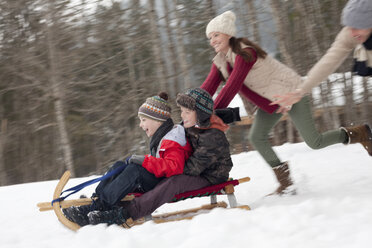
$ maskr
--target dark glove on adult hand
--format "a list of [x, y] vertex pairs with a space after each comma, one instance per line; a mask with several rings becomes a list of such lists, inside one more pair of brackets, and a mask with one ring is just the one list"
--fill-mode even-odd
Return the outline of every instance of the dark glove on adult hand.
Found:
[[215, 114], [220, 118], [227, 124], [232, 123], [237, 121], [241, 121], [241, 120], [239, 112], [239, 107], [234, 107], [236, 108], [231, 108], [217, 109], [215, 110]]
[[142, 165], [143, 161], [144, 161], [145, 157], [144, 155], [132, 155], [130, 159], [128, 161], [130, 165], [131, 163], [134, 164]]

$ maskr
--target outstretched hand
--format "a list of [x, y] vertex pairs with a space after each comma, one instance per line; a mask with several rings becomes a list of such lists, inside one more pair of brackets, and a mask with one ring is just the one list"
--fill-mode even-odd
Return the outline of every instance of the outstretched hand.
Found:
[[273, 105], [277, 104], [280, 106], [276, 112], [277, 113], [281, 113], [283, 114], [287, 112], [291, 109], [292, 105], [300, 101], [304, 94], [303, 93], [301, 90], [296, 90], [283, 95], [275, 95], [274, 97], [279, 99], [269, 104], [271, 105]]

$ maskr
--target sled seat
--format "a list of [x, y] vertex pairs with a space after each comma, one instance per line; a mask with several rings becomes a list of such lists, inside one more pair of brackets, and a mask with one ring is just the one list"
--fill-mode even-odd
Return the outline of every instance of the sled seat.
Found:
[[[230, 179], [223, 183], [209, 186], [196, 190], [186, 192], [175, 195], [171, 202], [177, 202], [182, 200], [191, 199], [196, 197], [200, 197], [211, 196], [211, 204], [217, 204], [217, 195], [227, 195], [230, 207], [232, 208], [237, 207], [237, 203], [236, 198], [234, 194], [234, 187], [242, 183], [250, 181], [249, 177], [238, 179]], [[143, 193], [129, 193], [127, 199], [130, 200], [134, 197], [140, 197]]]

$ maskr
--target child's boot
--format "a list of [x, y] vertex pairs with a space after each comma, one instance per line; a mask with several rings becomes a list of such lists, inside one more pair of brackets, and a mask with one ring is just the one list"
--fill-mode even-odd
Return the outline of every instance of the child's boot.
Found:
[[122, 207], [117, 207], [113, 209], [106, 211], [93, 211], [88, 214], [89, 223], [93, 225], [96, 225], [101, 223], [105, 223], [109, 225], [114, 224], [120, 225], [124, 224], [129, 217], [127, 210]]

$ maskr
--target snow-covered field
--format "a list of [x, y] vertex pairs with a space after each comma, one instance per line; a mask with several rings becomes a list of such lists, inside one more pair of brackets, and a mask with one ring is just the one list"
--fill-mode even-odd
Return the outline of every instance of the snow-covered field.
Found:
[[[230, 175], [235, 178], [250, 176], [252, 181], [236, 187], [238, 203], [251, 205], [252, 211], [215, 209], [208, 214], [200, 215], [191, 220], [162, 224], [146, 223], [128, 230], [115, 226], [106, 227], [105, 225], [87, 226], [74, 233], [60, 224], [52, 211], [39, 212], [36, 206], [38, 202], [50, 200], [57, 181], [50, 181], [0, 187], [0, 219], [1, 227], [0, 248], [51, 247], [76, 248], [89, 247], [134, 247], [183, 247], [188, 248], [211, 247], [288, 248], [296, 247], [327, 248], [354, 247], [358, 248], [371, 247], [372, 241], [372, 159], [360, 145], [336, 145], [317, 151], [312, 150], [303, 143], [275, 147], [283, 160], [289, 160], [298, 194], [294, 196], [282, 197], [276, 196], [264, 197], [274, 190], [277, 185], [271, 171], [256, 151], [233, 155], [234, 167]], [[197, 206], [209, 202], [209, 198], [200, 198], [162, 206], [157, 212], [164, 212]], [[88, 179], [88, 178], [71, 179], [67, 188]], [[90, 196], [94, 186], [83, 190]], [[228, 200], [221, 196], [219, 200]]]

